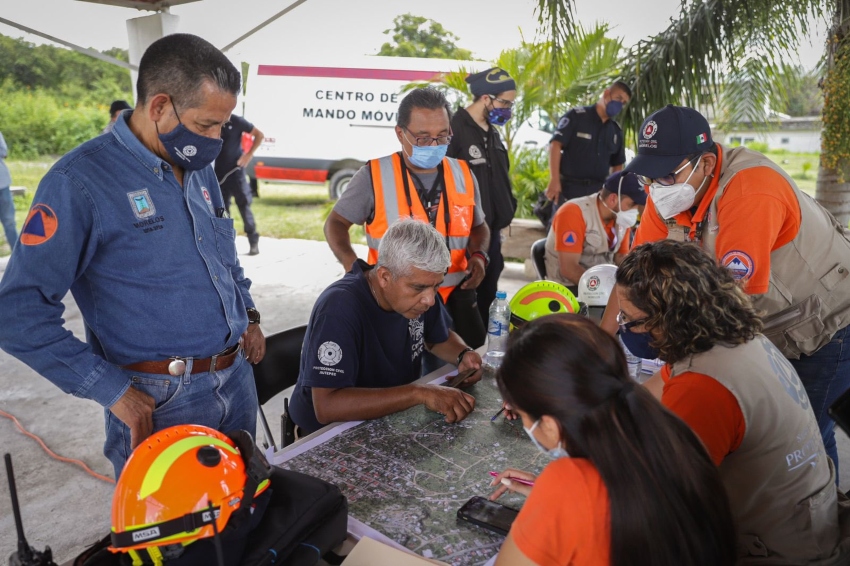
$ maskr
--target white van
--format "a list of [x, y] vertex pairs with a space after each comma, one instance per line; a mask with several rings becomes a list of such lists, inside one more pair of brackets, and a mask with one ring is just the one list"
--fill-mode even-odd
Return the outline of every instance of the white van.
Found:
[[[354, 174], [366, 161], [398, 151], [399, 145], [393, 130], [404, 86], [412, 82], [429, 81], [442, 74], [463, 69], [470, 73], [490, 67], [484, 62], [369, 56], [338, 67], [259, 64], [249, 66], [243, 115], [266, 135], [246, 170], [254, 188], [257, 180], [315, 183], [329, 182], [329, 197], [338, 198]], [[529, 145], [541, 143], [546, 134], [528, 127], [531, 131]]]

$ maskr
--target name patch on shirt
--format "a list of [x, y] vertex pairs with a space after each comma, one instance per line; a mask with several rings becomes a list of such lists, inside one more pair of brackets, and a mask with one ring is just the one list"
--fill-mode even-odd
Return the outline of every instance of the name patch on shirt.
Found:
[[140, 220], [156, 215], [156, 209], [154, 205], [147, 189], [142, 189], [142, 190], [131, 192], [127, 194], [129, 200], [135, 216]]
[[576, 135], [577, 137], [590, 140], [592, 139], [592, 135], [588, 133], [581, 132], [577, 132]]

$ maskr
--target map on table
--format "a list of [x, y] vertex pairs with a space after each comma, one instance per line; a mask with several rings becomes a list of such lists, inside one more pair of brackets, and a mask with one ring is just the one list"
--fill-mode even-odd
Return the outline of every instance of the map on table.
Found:
[[[494, 379], [485, 376], [480, 382], [465, 390], [476, 398], [475, 410], [461, 423], [447, 424], [442, 416], [421, 406], [348, 428], [319, 444], [280, 463], [281, 467], [315, 476], [337, 485], [348, 499], [350, 516], [399, 544], [427, 558], [432, 558], [459, 566], [484, 564], [496, 554], [504, 538], [474, 525], [457, 520], [456, 511], [471, 497], [477, 495], [488, 496], [495, 488], [489, 486], [491, 470], [498, 471], [511, 467], [538, 473], [546, 463], [546, 457], [537, 451], [523, 430], [520, 420], [509, 422], [501, 416], [493, 422], [489, 420], [501, 407], [501, 398]], [[525, 497], [508, 493], [500, 498], [501, 503], [519, 509]]]

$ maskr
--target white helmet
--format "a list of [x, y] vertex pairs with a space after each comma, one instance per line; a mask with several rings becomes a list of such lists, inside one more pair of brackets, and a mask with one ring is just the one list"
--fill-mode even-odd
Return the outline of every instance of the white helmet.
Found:
[[592, 307], [606, 307], [609, 297], [613, 290], [615, 285], [615, 278], [617, 267], [612, 264], [601, 264], [589, 268], [584, 272], [579, 281], [578, 286], [578, 301]]

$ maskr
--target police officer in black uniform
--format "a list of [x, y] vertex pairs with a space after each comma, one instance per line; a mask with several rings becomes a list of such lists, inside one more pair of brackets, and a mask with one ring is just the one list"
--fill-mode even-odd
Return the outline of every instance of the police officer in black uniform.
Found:
[[625, 162], [625, 153], [622, 129], [613, 119], [630, 100], [632, 93], [627, 84], [618, 80], [605, 90], [595, 105], [573, 108], [560, 119], [550, 144], [550, 181], [545, 194], [555, 204], [553, 211], [567, 200], [591, 194], [597, 190], [611, 173], [621, 170]]
[[[214, 164], [214, 170], [219, 182], [226, 207], [229, 214], [231, 199], [235, 200], [243, 221], [243, 226], [250, 245], [249, 255], [255, 255], [259, 253], [258, 247], [259, 235], [256, 229], [256, 223], [251, 209], [252, 193], [244, 171], [245, 166], [249, 163], [255, 151], [262, 144], [264, 137], [263, 133], [243, 117], [233, 114], [230, 119], [222, 128], [221, 135], [223, 142], [221, 150]], [[253, 136], [253, 144], [248, 152], [243, 152], [242, 145], [242, 136], [245, 132]]]
[[499, 231], [511, 224], [518, 203], [513, 195], [509, 175], [509, 163], [508, 154], [498, 131], [493, 125], [502, 126], [511, 118], [512, 108], [517, 95], [515, 82], [506, 71], [497, 67], [467, 76], [466, 80], [474, 97], [472, 104], [456, 112], [451, 121], [452, 138], [447, 151], [448, 156], [467, 161], [479, 184], [482, 206], [491, 235], [489, 248], [485, 259], [486, 269], [485, 277], [477, 289], [477, 305], [483, 321], [487, 324], [489, 307], [495, 298], [499, 278], [504, 266]]

